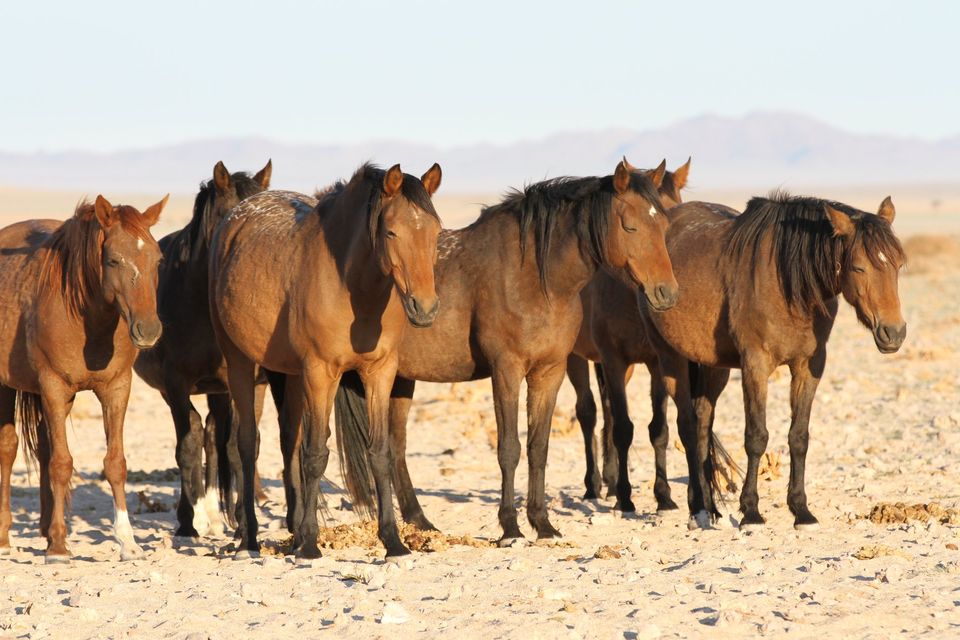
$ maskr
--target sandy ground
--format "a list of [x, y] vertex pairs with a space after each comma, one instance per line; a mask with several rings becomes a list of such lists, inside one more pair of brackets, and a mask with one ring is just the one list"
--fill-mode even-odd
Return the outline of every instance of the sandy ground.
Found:
[[[926, 239], [908, 245], [913, 260], [900, 285], [910, 335], [900, 354], [882, 356], [845, 306], [832, 337], [828, 369], [814, 406], [807, 486], [811, 507], [824, 525], [818, 533], [795, 533], [785, 502], [789, 462], [786, 445], [789, 379], [781, 374], [771, 382], [768, 410], [772, 464], [760, 486], [761, 506], [770, 523], [764, 531], [744, 536], [732, 528], [689, 532], [683, 512], [658, 519], [651, 491], [653, 459], [644, 428], [649, 419], [646, 376], [638, 375], [629, 388], [638, 435], [631, 456], [638, 514], [621, 518], [610, 501], [582, 502], [582, 441], [573, 420], [573, 394], [570, 385], [562, 387], [550, 450], [547, 486], [552, 522], [565, 534], [561, 543], [502, 549], [484, 545], [498, 536], [499, 471], [491, 444], [494, 425], [489, 383], [419, 386], [410, 432], [409, 463], [427, 515], [447, 534], [476, 538], [482, 546], [453, 545], [434, 553], [419, 552], [397, 564], [383, 562], [379, 545], [348, 545], [307, 566], [273, 553], [256, 560], [233, 560], [226, 536], [184, 544], [172, 539], [176, 487], [172, 423], [160, 396], [138, 381], [131, 400], [126, 430], [131, 518], [146, 558], [121, 564], [111, 533], [112, 506], [108, 484], [100, 476], [105, 449], [98, 405], [89, 393], [78, 397], [69, 431], [76, 472], [69, 541], [76, 560], [69, 566], [44, 566], [38, 527], [37, 475], [19, 458], [13, 480], [13, 555], [0, 559], [0, 638], [81, 637], [231, 638], [241, 634], [356, 637], [423, 636], [550, 638], [638, 638], [730, 635], [886, 637], [902, 636], [957, 637], [960, 627], [960, 526], [932, 522], [874, 523], [863, 518], [875, 504], [898, 501], [960, 507], [957, 459], [960, 452], [960, 244], [950, 239]], [[261, 466], [269, 496], [261, 521], [262, 541], [275, 548], [286, 539], [275, 410], [268, 405], [264, 420]], [[742, 399], [736, 371], [718, 409], [717, 432], [742, 464]], [[333, 455], [325, 490], [330, 509], [327, 525], [357, 523], [339, 487], [340, 475]], [[682, 453], [671, 442], [668, 459], [673, 496], [682, 503], [687, 485]], [[516, 480], [521, 497], [526, 491], [525, 457]], [[736, 515], [734, 495], [725, 511]]]

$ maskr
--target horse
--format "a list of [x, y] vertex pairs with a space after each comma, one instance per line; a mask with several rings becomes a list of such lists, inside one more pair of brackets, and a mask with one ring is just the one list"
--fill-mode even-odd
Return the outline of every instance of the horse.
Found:
[[[221, 161], [214, 166], [212, 178], [202, 184], [194, 202], [192, 218], [185, 227], [160, 239], [159, 243], [163, 256], [159, 275], [158, 308], [164, 327], [163, 335], [154, 348], [139, 353], [134, 365], [135, 372], [151, 386], [160, 391], [172, 414], [177, 436], [176, 460], [180, 470], [181, 488], [177, 511], [178, 525], [175, 536], [197, 537], [222, 533], [217, 485], [224, 499], [226, 514], [231, 515], [230, 467], [225, 462], [230, 456], [226, 448], [233, 415], [227, 390], [225, 363], [216, 342], [211, 324], [208, 288], [209, 243], [215, 228], [228, 211], [244, 199], [269, 188], [273, 162], [269, 161], [255, 176], [240, 172], [231, 174]], [[190, 394], [207, 395], [209, 413], [204, 423], [190, 400]], [[202, 459], [205, 452], [207, 464], [204, 478]], [[262, 408], [262, 389], [261, 385], [258, 406]]]
[[[635, 286], [606, 271], [600, 271], [583, 290], [581, 297], [584, 309], [584, 320], [573, 351], [568, 358], [567, 375], [576, 393], [576, 414], [584, 439], [586, 466], [584, 499], [598, 499], [601, 489], [601, 473], [597, 464], [594, 441], [597, 410], [590, 385], [588, 360], [595, 361], [604, 419], [603, 438], [603, 480], [608, 488], [608, 496], [618, 494], [617, 508], [626, 511], [634, 511], [629, 485], [617, 492], [617, 457], [614, 452], [613, 433], [613, 419], [629, 420], [624, 388], [632, 375], [634, 363], [644, 363], [650, 372], [653, 418], [649, 426], [650, 439], [655, 451], [656, 465], [656, 478], [654, 490], [660, 512], [678, 508], [670, 497], [670, 488], [667, 482], [665, 458], [668, 435], [666, 420], [665, 394], [659, 381], [656, 355], [646, 338], [643, 322], [636, 304]], [[663, 206], [668, 209], [682, 202], [681, 190], [686, 186], [691, 164], [689, 160], [672, 172], [667, 171], [658, 190]], [[632, 422], [622, 432], [632, 440]]]
[[0, 353], [7, 354], [0, 363], [0, 553], [9, 552], [11, 472], [17, 454], [19, 422], [26, 455], [40, 464], [41, 532], [48, 540], [46, 563], [69, 563], [65, 512], [73, 466], [66, 435], [66, 420], [77, 392], [92, 389], [101, 403], [107, 447], [103, 471], [111, 486], [114, 502], [114, 533], [123, 560], [143, 556], [130, 525], [125, 497], [126, 465], [123, 446], [123, 427], [136, 351], [154, 346], [163, 331], [157, 314], [156, 291], [160, 250], [150, 231], [167, 202], [167, 196], [141, 213], [129, 205], [112, 206], [102, 195], [93, 204], [82, 202], [68, 221], [28, 220], [0, 229], [0, 314]]
[[[777, 366], [787, 365], [791, 373], [791, 422], [788, 438], [791, 461], [787, 502], [797, 530], [815, 530], [820, 524], [808, 507], [804, 481], [810, 411], [827, 358], [827, 344], [842, 296], [855, 310], [858, 320], [871, 331], [877, 348], [883, 353], [897, 352], [907, 335], [897, 290], [899, 271], [906, 258], [891, 225], [896, 215], [892, 200], [887, 196], [874, 215], [834, 201], [776, 193], [751, 199], [742, 215], [733, 215], [726, 209], [703, 203], [682, 204], [668, 212], [671, 222], [666, 241], [684, 295], [675, 307], [665, 312], [642, 311], [649, 338], [657, 352], [665, 389], [678, 406], [680, 432], [695, 443], [695, 455], [686, 450], [692, 475], [688, 495], [692, 526], [709, 527], [720, 515], [714, 504], [714, 487], [705, 479], [713, 477], [713, 463], [708, 455], [714, 406], [733, 368], [741, 368], [745, 413], [745, 446], [748, 462], [739, 504], [742, 530], [763, 526], [757, 491], [758, 465], [768, 443], [765, 414], [768, 378]], [[689, 363], [700, 363], [697, 405], [692, 404], [688, 372]]]
[[[256, 444], [253, 388], [257, 366], [286, 375], [282, 413], [285, 472], [288, 483], [297, 463], [303, 478], [302, 499], [298, 498], [292, 523], [295, 545], [301, 558], [319, 558], [317, 511], [320, 482], [328, 457], [329, 415], [339, 380], [344, 371], [358, 369], [369, 397], [370, 445], [377, 491], [380, 539], [391, 557], [409, 552], [401, 541], [393, 513], [387, 433], [388, 399], [397, 367], [397, 349], [407, 324], [427, 328], [437, 316], [440, 302], [435, 289], [434, 266], [441, 223], [431, 201], [443, 174], [436, 163], [419, 179], [403, 173], [398, 164], [385, 171], [365, 163], [348, 182], [338, 182], [315, 198], [286, 191], [264, 192], [239, 203], [216, 230], [211, 246], [210, 301], [214, 331], [227, 363], [228, 385], [239, 416], [238, 445], [240, 458], [243, 514], [240, 555], [259, 553], [252, 481]], [[300, 444], [299, 460], [292, 452]]]
[[[485, 208], [477, 220], [465, 229], [441, 233], [437, 275], [438, 289], [446, 307], [431, 328], [406, 332], [399, 348], [399, 371], [390, 402], [390, 431], [399, 501], [404, 519], [423, 529], [434, 529], [416, 499], [405, 460], [406, 424], [416, 381], [454, 382], [491, 378], [498, 432], [497, 455], [502, 477], [499, 520], [502, 529], [501, 546], [523, 537], [518, 525], [514, 494], [514, 476], [521, 452], [517, 427], [519, 387], [525, 379], [527, 384], [529, 490], [527, 497], [527, 518], [540, 539], [561, 536], [547, 515], [544, 481], [550, 425], [558, 390], [582, 320], [581, 291], [600, 269], [624, 270], [654, 307], [665, 310], [676, 304], [678, 289], [664, 241], [667, 222], [658, 192], [665, 172], [665, 162], [652, 172], [638, 173], [625, 159], [616, 166], [613, 174], [602, 177], [560, 178], [539, 182], [510, 193], [498, 204]], [[362, 395], [355, 381], [345, 377], [337, 396], [337, 424], [342, 464], [346, 471], [348, 488], [361, 488], [360, 494], [352, 490], [355, 503], [370, 503], [369, 484], [354, 432], [365, 430]]]

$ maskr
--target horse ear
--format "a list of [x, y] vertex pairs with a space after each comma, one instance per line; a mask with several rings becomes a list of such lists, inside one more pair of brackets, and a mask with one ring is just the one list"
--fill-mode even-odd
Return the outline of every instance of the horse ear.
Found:
[[666, 161], [667, 160], [663, 159], [660, 164], [657, 168], [650, 172], [649, 176], [653, 183], [655, 188], [659, 189], [663, 181], [663, 179], [666, 173]]
[[230, 186], [231, 182], [231, 177], [229, 172], [222, 161], [218, 161], [213, 170], [214, 184], [218, 192], [225, 193]]
[[385, 174], [383, 184], [383, 193], [389, 197], [397, 195], [401, 189], [404, 177], [399, 164], [394, 164]]
[[896, 212], [891, 197], [887, 196], [881, 204], [878, 210], [878, 215], [890, 224], [892, 224], [895, 218]]
[[625, 158], [617, 165], [613, 178], [613, 186], [616, 193], [621, 194], [625, 192], [629, 188], [632, 172], [629, 164]]
[[168, 202], [169, 194], [167, 194], [164, 198], [155, 204], [150, 206], [143, 212], [142, 217], [148, 226], [153, 226], [158, 221], [160, 214]]
[[442, 177], [442, 171], [440, 165], [435, 162], [430, 169], [425, 172], [421, 178], [421, 181], [428, 194], [432, 196], [440, 186]]
[[627, 159], [625, 155], [622, 158], [622, 162], [625, 166], [631, 173], [637, 171], [636, 167], [633, 166]]
[[692, 158], [688, 158], [687, 162], [676, 169], [673, 173], [673, 179], [675, 187], [678, 191], [681, 190], [686, 186], [688, 178], [690, 166]]
[[101, 195], [98, 195], [95, 202], [94, 209], [94, 213], [101, 227], [105, 229], [111, 226], [118, 221], [119, 217], [115, 212], [113, 205]]
[[853, 235], [855, 228], [853, 222], [847, 214], [835, 208], [828, 204], [825, 204], [825, 209], [834, 230], [834, 236], [839, 236], [848, 237]]
[[269, 189], [272, 172], [272, 159], [268, 159], [268, 161], [264, 167], [254, 176], [254, 179], [264, 190]]

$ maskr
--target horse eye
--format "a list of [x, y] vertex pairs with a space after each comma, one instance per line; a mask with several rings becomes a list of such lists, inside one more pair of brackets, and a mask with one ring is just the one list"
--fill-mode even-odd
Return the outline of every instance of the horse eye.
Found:
[[120, 263], [119, 259], [113, 258], [109, 258], [107, 262], [108, 266], [118, 266]]
[[628, 226], [624, 223], [621, 224], [622, 228], [628, 233], [635, 233], [637, 230], [637, 228]]
[[396, 233], [392, 231], [387, 231], [385, 236], [389, 239], [396, 239], [397, 237]]
[[856, 273], [864, 273], [865, 269], [861, 267], [857, 266], [853, 266], [852, 268], [851, 266], [851, 270]]

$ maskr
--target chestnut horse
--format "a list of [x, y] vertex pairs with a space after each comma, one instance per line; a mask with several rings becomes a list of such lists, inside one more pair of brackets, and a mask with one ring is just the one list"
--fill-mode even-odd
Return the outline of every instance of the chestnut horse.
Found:
[[299, 461], [303, 477], [303, 496], [297, 507], [303, 512], [291, 522], [300, 556], [319, 557], [317, 511], [320, 483], [328, 459], [329, 414], [342, 372], [357, 369], [369, 394], [370, 446], [379, 506], [379, 535], [390, 556], [409, 552], [401, 542], [393, 514], [387, 424], [389, 395], [397, 368], [397, 349], [407, 324], [430, 326], [440, 306], [434, 282], [437, 240], [441, 224], [430, 198], [441, 182], [441, 168], [436, 164], [419, 179], [403, 173], [397, 164], [386, 171], [364, 164], [347, 183], [339, 182], [316, 198], [289, 192], [266, 192], [244, 200], [218, 227], [211, 244], [210, 284], [212, 322], [227, 363], [229, 388], [238, 412], [243, 516], [241, 523], [243, 551], [258, 552], [257, 524], [253, 503], [256, 432], [253, 391], [257, 366], [287, 375], [283, 406], [285, 474], [291, 474], [293, 446], [301, 441]]
[[[499, 520], [503, 531], [502, 544], [521, 537], [514, 497], [514, 476], [520, 455], [517, 421], [520, 384], [527, 381], [529, 488], [527, 498], [527, 518], [541, 539], [559, 536], [547, 515], [544, 481], [550, 425], [559, 387], [582, 320], [580, 292], [601, 267], [626, 271], [655, 308], [666, 309], [676, 303], [678, 291], [663, 238], [667, 223], [657, 190], [663, 179], [665, 164], [650, 173], [636, 173], [625, 160], [618, 164], [612, 177], [556, 178], [510, 193], [501, 203], [484, 209], [478, 220], [465, 229], [442, 233], [436, 277], [445, 308], [431, 328], [407, 332], [401, 344], [399, 370], [390, 405], [390, 424], [399, 500], [404, 518], [422, 528], [433, 528], [424, 515], [412, 487], [405, 460], [406, 423], [416, 381], [453, 382], [491, 378], [498, 432], [498, 457], [502, 478]], [[362, 504], [370, 501], [362, 457], [350, 451], [354, 431], [363, 431], [362, 397], [346, 377], [337, 398], [337, 428], [350, 487], [360, 487], [361, 493], [353, 498]]]
[[[702, 203], [683, 204], [668, 212], [671, 222], [667, 243], [684, 296], [676, 307], [660, 314], [643, 310], [649, 337], [657, 351], [665, 388], [677, 404], [681, 432], [696, 433], [696, 453], [687, 500], [699, 526], [709, 526], [710, 516], [717, 518], [712, 486], [704, 480], [713, 476], [712, 463], [707, 457], [714, 405], [733, 368], [741, 368], [745, 411], [745, 448], [749, 459], [740, 499], [741, 527], [763, 526], [757, 491], [758, 466], [768, 440], [765, 411], [768, 378], [777, 366], [788, 365], [791, 372], [790, 478], [787, 500], [796, 529], [814, 529], [819, 523], [808, 508], [804, 480], [810, 410], [826, 361], [826, 347], [841, 296], [855, 309], [858, 319], [872, 331], [877, 348], [885, 354], [898, 350], [906, 335], [897, 289], [899, 271], [904, 261], [903, 250], [891, 227], [896, 212], [889, 197], [882, 202], [876, 216], [843, 204], [824, 200], [775, 194], [769, 198], [753, 198], [740, 216], [731, 215], [728, 210]], [[690, 362], [700, 363], [701, 397], [697, 407], [692, 404], [687, 372]]]
[[[159, 313], [165, 332], [154, 348], [140, 353], [134, 365], [136, 373], [152, 387], [160, 391], [172, 414], [177, 436], [176, 460], [180, 470], [181, 490], [177, 510], [178, 526], [175, 536], [196, 536], [222, 533], [219, 503], [215, 487], [219, 485], [229, 514], [231, 474], [226, 446], [233, 415], [227, 389], [225, 365], [211, 326], [208, 287], [209, 244], [215, 227], [235, 205], [245, 198], [269, 188], [273, 164], [269, 161], [254, 177], [240, 171], [231, 175], [221, 161], [214, 166], [212, 179], [202, 184], [195, 200], [192, 218], [185, 227], [162, 238], [159, 242], [163, 255], [159, 277], [158, 302]], [[207, 394], [209, 412], [205, 426], [190, 399], [190, 394]], [[204, 451], [206, 455], [206, 478], [202, 476]]]
[[73, 462], [67, 444], [66, 423], [77, 391], [93, 390], [101, 403], [107, 447], [103, 471], [112, 488], [115, 509], [114, 534], [119, 543], [121, 560], [142, 556], [130, 526], [125, 497], [126, 464], [123, 446], [123, 424], [129, 396], [133, 363], [137, 350], [152, 347], [162, 334], [156, 303], [157, 274], [161, 253], [149, 230], [167, 202], [167, 197], [141, 213], [129, 206], [113, 206], [100, 195], [94, 204], [81, 203], [68, 221], [28, 220], [0, 229], [0, 340], [0, 353], [6, 354], [0, 363], [0, 553], [9, 551], [11, 472], [19, 445], [14, 416], [20, 424], [26, 453], [40, 462], [41, 534], [47, 537], [46, 562], [69, 562], [65, 513]]

